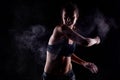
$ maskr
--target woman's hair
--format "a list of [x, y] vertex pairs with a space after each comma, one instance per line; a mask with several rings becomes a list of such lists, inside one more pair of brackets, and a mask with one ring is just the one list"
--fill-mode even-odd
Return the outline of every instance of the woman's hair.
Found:
[[70, 3], [65, 4], [62, 8], [62, 11], [60, 12], [66, 11], [64, 12], [71, 13], [75, 12], [77, 15], [78, 17], [79, 15], [79, 10], [76, 4]]

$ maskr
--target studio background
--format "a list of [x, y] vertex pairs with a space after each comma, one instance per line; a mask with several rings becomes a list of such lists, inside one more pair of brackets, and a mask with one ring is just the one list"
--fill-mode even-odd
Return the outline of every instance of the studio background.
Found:
[[[69, 1], [55, 0], [28, 0], [30, 1], [24, 0], [4, 0], [5, 1], [0, 4], [4, 5], [2, 7], [1, 5], [2, 21], [0, 32], [1, 37], [0, 42], [0, 57], [1, 71], [1, 75], [0, 80], [40, 80], [41, 75], [42, 75], [45, 62], [47, 41], [52, 33], [53, 28], [59, 23], [61, 19], [60, 16], [60, 11], [62, 4]], [[95, 46], [88, 48], [77, 45], [76, 51], [76, 55], [77, 55], [84, 60], [93, 62], [98, 66], [99, 70], [98, 74], [93, 74], [86, 69], [81, 66], [77, 64], [73, 63], [73, 69], [76, 75], [77, 80], [120, 80], [119, 75], [120, 77], [120, 22], [120, 1], [118, 0], [97, 0], [93, 1], [87, 0], [74, 0], [73, 2], [77, 4], [79, 8], [80, 11], [79, 16], [80, 14], [78, 21], [76, 25], [80, 30], [79, 33], [87, 37], [94, 37], [97, 35], [99, 35], [101, 39], [101, 43], [97, 46]]]

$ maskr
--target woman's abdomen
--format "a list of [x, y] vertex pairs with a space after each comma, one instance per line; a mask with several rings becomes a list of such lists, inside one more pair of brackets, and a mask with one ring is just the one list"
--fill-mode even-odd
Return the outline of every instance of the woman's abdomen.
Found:
[[[57, 74], [58, 75], [58, 74], [64, 74], [70, 71], [72, 69], [72, 64], [71, 64], [71, 57], [65, 57], [65, 56], [57, 57], [54, 55], [53, 54], [47, 53], [47, 59], [46, 59], [46, 64], [45, 64], [45, 67], [44, 70], [46, 73]], [[55, 58], [56, 57], [56, 58]]]

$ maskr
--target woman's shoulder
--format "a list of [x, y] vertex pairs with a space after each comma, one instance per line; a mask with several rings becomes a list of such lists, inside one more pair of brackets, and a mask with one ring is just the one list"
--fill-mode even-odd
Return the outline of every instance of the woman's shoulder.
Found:
[[57, 25], [54, 29], [54, 31], [60, 32], [69, 31], [70, 30], [67, 26], [62, 24], [63, 25]]
[[62, 28], [63, 25], [61, 24], [58, 25], [57, 24], [55, 28]]
[[59, 25], [55, 26], [54, 30], [62, 31], [60, 30], [62, 30], [62, 26], [64, 25]]

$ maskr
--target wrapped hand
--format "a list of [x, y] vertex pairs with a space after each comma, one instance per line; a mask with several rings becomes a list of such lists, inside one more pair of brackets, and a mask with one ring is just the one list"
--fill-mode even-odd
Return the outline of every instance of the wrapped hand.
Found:
[[93, 73], [97, 73], [98, 71], [98, 70], [97, 66], [93, 63], [89, 62], [85, 62], [83, 66], [88, 69]]

